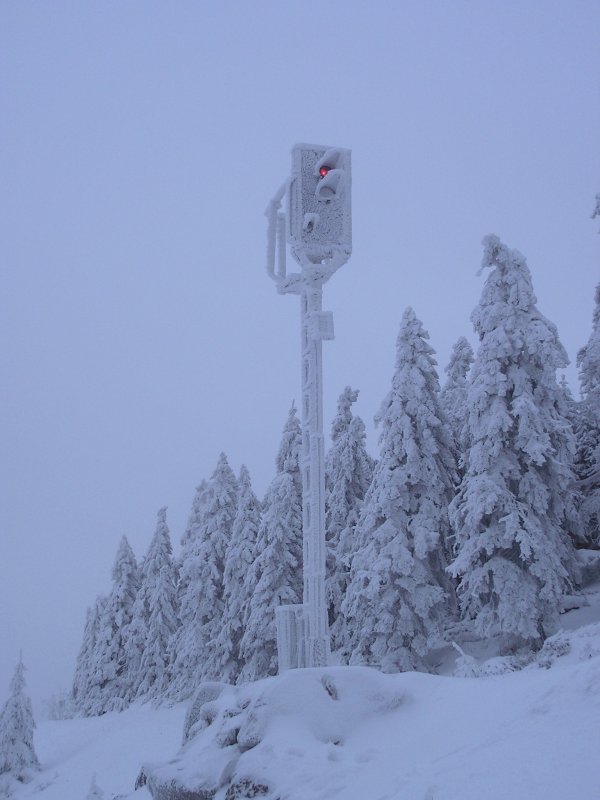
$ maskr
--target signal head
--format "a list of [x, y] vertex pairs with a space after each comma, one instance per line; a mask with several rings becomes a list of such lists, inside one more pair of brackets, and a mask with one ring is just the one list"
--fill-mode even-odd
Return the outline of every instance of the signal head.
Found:
[[288, 224], [288, 239], [293, 254], [299, 261], [306, 257], [315, 264], [332, 258], [334, 254], [339, 258], [343, 253], [346, 260], [351, 253], [351, 155], [349, 150], [341, 148], [328, 148], [324, 146], [301, 144], [292, 149], [292, 178], [290, 184]]

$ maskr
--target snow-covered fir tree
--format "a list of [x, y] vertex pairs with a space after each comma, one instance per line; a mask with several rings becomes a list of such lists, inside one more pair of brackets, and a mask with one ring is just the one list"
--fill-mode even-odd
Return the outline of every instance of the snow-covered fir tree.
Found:
[[139, 585], [139, 572], [135, 557], [125, 535], [120, 541], [112, 571], [112, 587], [108, 596], [97, 599], [94, 609], [88, 614], [81, 649], [78, 656], [73, 687], [73, 696], [76, 708], [85, 715], [91, 716], [109, 711], [119, 711], [126, 707], [131, 698], [130, 683], [131, 670], [128, 657], [129, 637], [129, 628], [133, 617], [135, 600]]
[[294, 405], [292, 406], [284, 430], [276, 461], [277, 473], [266, 493], [256, 549], [256, 557], [247, 577], [247, 593], [251, 592], [239, 654], [243, 663], [239, 681], [250, 681], [277, 673], [277, 656], [275, 610], [277, 606], [302, 602], [302, 497], [300, 467], [301, 430]]
[[582, 525], [586, 542], [600, 547], [600, 283], [595, 288], [595, 304], [592, 323], [592, 331], [587, 343], [579, 352], [577, 356], [581, 389], [581, 399], [576, 427], [577, 439], [576, 466], [579, 487], [582, 493], [581, 511]]
[[107, 597], [99, 596], [92, 607], [87, 610], [82, 644], [78, 653], [72, 689], [71, 693], [74, 706], [79, 712], [85, 715], [93, 715], [96, 704], [99, 700], [99, 688], [95, 681], [96, 668], [95, 663], [96, 650], [103, 611], [107, 601]]
[[168, 669], [170, 657], [169, 645], [176, 631], [178, 623], [176, 585], [176, 573], [172, 555], [172, 548], [166, 515], [167, 509], [163, 507], [158, 511], [156, 529], [142, 566], [140, 587], [136, 601], [136, 612], [141, 613], [143, 628], [146, 632], [144, 646], [141, 656], [139, 672], [135, 679], [136, 693], [137, 697], [157, 697], [165, 691], [168, 681]]
[[558, 380], [559, 386], [562, 392], [563, 410], [563, 414], [568, 420], [573, 430], [576, 429], [579, 412], [579, 404], [574, 398], [565, 374], [563, 373]]
[[91, 784], [87, 795], [85, 800], [104, 800], [105, 796], [104, 791], [98, 786], [95, 773], [92, 777]]
[[578, 434], [581, 416], [581, 403], [575, 401], [564, 372], [558, 379], [559, 391], [559, 399], [557, 403], [557, 410], [560, 416], [564, 418], [569, 430], [569, 436], [574, 438], [574, 444], [564, 455], [569, 458], [569, 465], [576, 479], [565, 496], [565, 506], [566, 526], [576, 547], [584, 547], [589, 544], [582, 518], [581, 509], [582, 492], [577, 479], [579, 477], [577, 461], [578, 452], [577, 448]]
[[197, 610], [200, 604], [202, 589], [200, 578], [200, 535], [206, 510], [208, 481], [202, 480], [195, 493], [186, 529], [181, 541], [182, 548], [178, 561], [178, 591], [180, 626], [173, 637], [170, 645], [171, 663], [171, 680], [167, 694], [178, 701], [192, 694], [197, 681], [199, 666], [201, 662], [199, 627], [201, 622]]
[[391, 388], [376, 419], [381, 426], [380, 455], [357, 528], [358, 549], [351, 562], [350, 581], [342, 607], [350, 634], [351, 664], [374, 663], [389, 671], [425, 668], [424, 658], [430, 649], [439, 645], [449, 604], [449, 581], [445, 575], [444, 544], [449, 532], [448, 505], [453, 495], [455, 480], [455, 463], [451, 439], [440, 403], [438, 377], [428, 335], [410, 307], [404, 313], [397, 341], [396, 365]]
[[134, 605], [139, 587], [139, 572], [135, 557], [126, 537], [123, 535], [118, 548], [112, 572], [112, 587], [98, 621], [94, 651], [96, 675], [96, 692], [92, 691], [94, 698], [94, 714], [122, 710], [132, 698], [129, 680], [130, 672], [126, 654], [129, 627], [132, 620]]
[[441, 393], [441, 402], [450, 426], [454, 443], [458, 458], [459, 474], [463, 472], [464, 456], [468, 449], [468, 440], [466, 424], [467, 390], [468, 374], [474, 359], [473, 349], [465, 337], [460, 337], [454, 345], [451, 354], [449, 362], [445, 369], [447, 377]]
[[529, 271], [523, 255], [504, 246], [496, 236], [485, 237], [482, 269], [490, 269], [480, 302], [471, 317], [479, 342], [468, 391], [468, 435], [471, 441], [466, 470], [459, 492], [449, 510], [456, 536], [457, 554], [450, 571], [460, 579], [459, 591], [464, 616], [473, 620], [477, 633], [483, 637], [501, 634], [507, 645], [540, 642], [557, 618], [561, 595], [567, 586], [574, 567], [573, 550], [567, 529], [574, 476], [570, 467], [574, 442], [568, 422], [561, 413], [561, 391], [556, 379], [556, 370], [569, 363], [554, 326], [538, 311]]
[[352, 406], [358, 398], [358, 391], [347, 386], [338, 399], [337, 412], [331, 427], [332, 444], [325, 458], [325, 518], [327, 553], [326, 595], [328, 599], [331, 642], [332, 649], [342, 648], [347, 638], [341, 605], [345, 595], [349, 573], [350, 560], [355, 548], [355, 530], [364, 498], [371, 483], [373, 472], [373, 461], [366, 451], [366, 432], [362, 419], [352, 414]]
[[292, 403], [286, 422], [283, 429], [282, 436], [276, 458], [276, 470], [277, 474], [287, 473], [292, 477], [296, 491], [302, 501], [302, 480], [300, 462], [300, 457], [302, 442], [302, 435], [300, 423], [297, 414], [295, 403]]
[[186, 555], [190, 553], [193, 548], [194, 544], [198, 539], [198, 532], [201, 525], [206, 504], [206, 493], [208, 485], [208, 481], [203, 479], [196, 489], [190, 513], [185, 531], [180, 541], [181, 547], [180, 557], [178, 558], [180, 577], [180, 583], [182, 580], [181, 570], [185, 560]]
[[244, 465], [240, 469], [237, 511], [233, 522], [231, 538], [226, 549], [224, 572], [224, 610], [220, 633], [216, 642], [215, 660], [219, 666], [220, 679], [234, 684], [239, 674], [241, 667], [240, 645], [248, 612], [248, 607], [254, 588], [249, 577], [256, 554], [256, 546], [261, 517], [261, 506], [252, 489], [250, 474]]
[[40, 769], [39, 761], [34, 748], [33, 737], [35, 725], [30, 699], [25, 693], [25, 668], [21, 657], [9, 686], [9, 696], [0, 713], [0, 775], [7, 774], [18, 781], [23, 782], [30, 780], [36, 771]]
[[148, 597], [145, 591], [142, 591], [142, 573], [144, 564], [143, 560], [140, 567], [140, 586], [138, 590], [132, 612], [132, 619], [128, 628], [125, 649], [125, 655], [128, 669], [129, 694], [131, 699], [136, 697], [143, 677], [141, 664], [146, 644], [148, 631]]
[[45, 718], [54, 721], [65, 720], [70, 719], [77, 715], [78, 711], [74, 704], [71, 691], [63, 689], [61, 689], [52, 694], [44, 701], [45, 711]]
[[197, 612], [200, 622], [200, 643], [202, 655], [200, 673], [203, 679], [219, 679], [219, 665], [216, 659], [215, 644], [223, 623], [225, 599], [224, 594], [224, 579], [225, 557], [231, 537], [233, 524], [237, 509], [238, 483], [224, 453], [222, 453], [208, 485], [206, 497], [206, 509], [199, 532], [199, 580], [202, 588], [199, 606]]
[[223, 452], [205, 490], [197, 531], [192, 535], [194, 541], [190, 554], [181, 568], [182, 577], [188, 582], [187, 594], [180, 597], [184, 608], [185, 628], [176, 640], [173, 669], [173, 684], [169, 692], [172, 696], [182, 698], [189, 695], [201, 680], [220, 679], [219, 666], [217, 662], [215, 645], [223, 622], [224, 606], [224, 588], [223, 581], [226, 549], [230, 540], [237, 507], [238, 483]]

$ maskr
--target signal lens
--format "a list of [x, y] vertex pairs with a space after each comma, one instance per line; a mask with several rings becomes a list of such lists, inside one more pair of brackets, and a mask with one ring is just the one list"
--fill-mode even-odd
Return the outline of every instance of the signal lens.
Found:
[[319, 169], [319, 173], [321, 177], [322, 178], [323, 178], [327, 175], [330, 170], [330, 167], [326, 166], [321, 166]]

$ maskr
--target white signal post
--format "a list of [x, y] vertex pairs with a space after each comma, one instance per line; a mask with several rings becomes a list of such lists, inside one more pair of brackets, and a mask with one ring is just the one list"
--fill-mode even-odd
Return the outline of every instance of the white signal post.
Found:
[[[280, 672], [290, 668], [327, 666], [330, 650], [325, 583], [326, 546], [325, 541], [325, 498], [323, 412], [322, 341], [334, 339], [332, 312], [322, 311], [323, 285], [351, 256], [351, 162], [349, 149], [300, 144], [292, 148], [292, 173], [271, 201], [266, 212], [269, 221], [267, 271], [276, 284], [279, 292], [301, 295], [302, 471], [303, 501], [303, 605], [280, 606], [276, 613], [279, 668]], [[301, 269], [299, 273], [286, 274], [286, 241]]]

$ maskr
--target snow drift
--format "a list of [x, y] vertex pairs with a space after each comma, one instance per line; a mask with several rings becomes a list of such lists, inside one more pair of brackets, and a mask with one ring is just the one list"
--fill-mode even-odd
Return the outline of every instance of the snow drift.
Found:
[[461, 679], [413, 673], [386, 675], [372, 669], [359, 667], [298, 670], [237, 688], [216, 683], [201, 687], [187, 719], [184, 745], [176, 756], [165, 763], [144, 766], [148, 789], [155, 800], [239, 800], [256, 797], [266, 800], [396, 800], [479, 800], [531, 798], [591, 800], [599, 795], [600, 769], [595, 745], [600, 714], [600, 624], [592, 624], [573, 632], [563, 631], [552, 638], [525, 670], [478, 679]]

